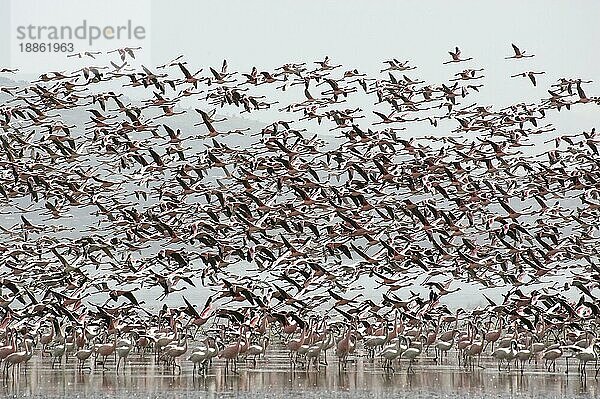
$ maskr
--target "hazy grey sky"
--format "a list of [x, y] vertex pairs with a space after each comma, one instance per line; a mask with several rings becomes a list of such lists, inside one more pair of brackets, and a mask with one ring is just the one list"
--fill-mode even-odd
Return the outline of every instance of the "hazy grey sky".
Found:
[[[29, 15], [15, 15], [9, 9], [17, 3], [26, 10], [42, 9], [43, 4], [57, 4], [52, 10], [40, 12], [39, 20], [58, 21], [77, 21], [84, 16], [92, 24], [100, 18], [103, 24], [114, 19], [116, 24], [123, 20], [142, 21], [148, 34], [146, 59], [157, 65], [183, 53], [191, 67], [219, 66], [226, 57], [232, 70], [249, 71], [255, 64], [259, 69], [268, 69], [292, 61], [316, 61], [328, 54], [335, 63], [373, 73], [382, 69], [382, 61], [393, 57], [410, 61], [419, 68], [410, 75], [437, 83], [447, 80], [455, 73], [467, 67], [485, 68], [485, 91], [477, 98], [481, 103], [502, 105], [510, 102], [538, 100], [546, 95], [545, 89], [559, 77], [578, 77], [596, 80], [599, 74], [600, 54], [597, 43], [598, 36], [597, 19], [600, 14], [599, 1], [428, 1], [197, 1], [140, 1], [76, 2], [88, 5], [89, 13], [74, 9], [67, 1], [0, 0], [0, 66], [21, 67], [11, 59], [11, 37], [15, 35], [15, 19], [26, 20]], [[474, 57], [473, 62], [456, 65], [442, 65], [453, 46], [460, 46], [465, 57]], [[529, 70], [548, 72], [539, 78], [540, 84], [536, 89], [525, 79], [510, 79], [509, 75]], [[533, 59], [505, 60], [512, 53], [511, 42], [536, 55]], [[39, 68], [39, 73], [51, 68], [43, 57], [27, 66]], [[593, 96], [599, 92], [597, 81], [589, 89]]]
[[[590, 97], [600, 94], [600, 78], [597, 19], [600, 15], [600, 1], [459, 1], [329, 1], [289, 0], [255, 1], [246, 0], [131, 1], [121, 0], [97, 1], [65, 0], [56, 1], [0, 0], [0, 67], [19, 68], [33, 73], [2, 76], [14, 78], [31, 78], [49, 70], [62, 70], [64, 65], [95, 64], [95, 60], [70, 58], [68, 64], [56, 64], [56, 59], [41, 53], [26, 65], [19, 64], [15, 38], [17, 26], [31, 23], [53, 25], [77, 25], [84, 18], [93, 25], [122, 24], [128, 20], [143, 26], [148, 35], [143, 52], [136, 57], [150, 67], [163, 63], [183, 53], [191, 71], [210, 66], [218, 68], [226, 58], [231, 70], [249, 72], [254, 65], [261, 70], [268, 70], [288, 62], [313, 62], [329, 55], [335, 64], [377, 75], [386, 59], [410, 60], [418, 69], [407, 74], [436, 84], [446, 81], [464, 68], [485, 68], [482, 93], [464, 100], [469, 103], [504, 105], [522, 101], [536, 101], [548, 95], [546, 89], [560, 77], [594, 80], [586, 89]], [[548, 117], [561, 128], [589, 130], [598, 119], [598, 107], [589, 105]], [[458, 65], [443, 65], [455, 45], [461, 47], [464, 57], [474, 57], [473, 61]], [[546, 71], [535, 88], [527, 79], [510, 79], [511, 74], [530, 71]], [[511, 42], [536, 56], [532, 59], [508, 60], [503, 58], [512, 55]], [[121, 47], [135, 43], [98, 42], [101, 48]], [[272, 120], [260, 113], [253, 113], [251, 117], [262, 121]]]
[[[477, 99], [486, 104], [506, 104], [516, 101], [533, 101], [547, 96], [545, 88], [560, 77], [578, 77], [594, 80], [600, 78], [597, 18], [600, 14], [600, 1], [567, 2], [563, 1], [287, 1], [182, 1], [171, 3], [157, 1], [152, 3], [152, 58], [158, 62], [183, 53], [194, 65], [218, 65], [226, 57], [233, 70], [254, 66], [268, 68], [290, 61], [316, 61], [328, 55], [337, 63], [372, 73], [382, 70], [382, 61], [393, 57], [410, 61], [419, 68], [410, 74], [436, 83], [448, 79], [455, 73], [467, 67], [485, 67], [485, 90]], [[454, 46], [460, 46], [465, 57], [473, 57], [474, 61], [460, 65], [443, 65]], [[525, 79], [509, 79], [510, 75], [528, 70], [548, 72], [539, 78], [540, 84], [536, 89]], [[505, 60], [512, 52], [512, 42], [536, 56], [530, 59]]]

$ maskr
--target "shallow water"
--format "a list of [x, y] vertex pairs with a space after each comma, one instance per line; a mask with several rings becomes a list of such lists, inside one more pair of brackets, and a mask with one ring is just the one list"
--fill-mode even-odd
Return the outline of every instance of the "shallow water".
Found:
[[7, 396], [30, 397], [155, 398], [203, 397], [282, 398], [317, 397], [324, 398], [372, 398], [381, 397], [412, 398], [513, 398], [597, 397], [600, 393], [600, 381], [594, 378], [595, 371], [593, 365], [589, 365], [587, 380], [579, 377], [576, 363], [572, 361], [569, 375], [564, 374], [565, 364], [560, 362], [558, 372], [549, 373], [542, 366], [528, 365], [523, 375], [518, 371], [498, 371], [491, 359], [483, 359], [484, 367], [469, 371], [459, 367], [451, 360], [436, 366], [430, 358], [422, 358], [414, 367], [414, 373], [408, 373], [406, 362], [395, 366], [395, 373], [384, 373], [379, 362], [360, 357], [352, 359], [345, 370], [340, 370], [337, 363], [331, 358], [328, 367], [321, 366], [320, 371], [299, 369], [290, 371], [286, 353], [274, 353], [265, 361], [260, 360], [254, 369], [251, 362], [240, 362], [238, 373], [226, 372], [223, 362], [217, 360], [204, 376], [193, 376], [191, 362], [183, 360], [182, 370], [173, 374], [171, 369], [155, 363], [151, 355], [132, 355], [124, 370], [117, 375], [112, 358], [107, 361], [107, 370], [103, 371], [99, 363], [94, 370], [78, 371], [72, 357], [54, 369], [50, 369], [50, 358], [35, 356], [30, 363], [26, 374], [23, 369], [13, 377], [10, 370], [8, 378], [3, 378], [0, 393]]

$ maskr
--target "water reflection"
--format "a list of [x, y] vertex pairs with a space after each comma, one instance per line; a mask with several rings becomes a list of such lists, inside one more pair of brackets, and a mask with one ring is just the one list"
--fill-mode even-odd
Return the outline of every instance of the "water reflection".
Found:
[[250, 396], [259, 392], [264, 396], [285, 397], [291, 394], [307, 395], [317, 393], [321, 396], [342, 392], [353, 397], [362, 397], [367, 393], [371, 395], [406, 395], [418, 393], [422, 397], [437, 397], [442, 394], [451, 397], [473, 396], [570, 397], [581, 395], [592, 397], [600, 394], [599, 381], [593, 378], [594, 371], [589, 372], [587, 380], [581, 380], [577, 374], [564, 375], [564, 372], [549, 374], [541, 369], [528, 370], [522, 375], [518, 372], [498, 372], [493, 363], [486, 364], [486, 368], [469, 371], [450, 365], [437, 366], [423, 363], [415, 366], [415, 373], [407, 373], [405, 365], [394, 374], [384, 374], [377, 362], [367, 361], [361, 358], [349, 364], [346, 370], [339, 370], [336, 364], [321, 368], [320, 372], [303, 370], [289, 371], [285, 362], [266, 362], [253, 369], [241, 366], [237, 375], [226, 371], [218, 361], [205, 376], [193, 376], [191, 366], [184, 362], [182, 374], [172, 375], [168, 369], [154, 363], [150, 358], [140, 359], [128, 365], [124, 374], [117, 375], [112, 369], [108, 371], [78, 372], [73, 364], [69, 363], [58, 369], [50, 369], [47, 359], [33, 358], [27, 374], [22, 371], [13, 378], [3, 379], [1, 394], [22, 396], [109, 397], [156, 396], [177, 397], [183, 393], [194, 396], [219, 396], [223, 394]]

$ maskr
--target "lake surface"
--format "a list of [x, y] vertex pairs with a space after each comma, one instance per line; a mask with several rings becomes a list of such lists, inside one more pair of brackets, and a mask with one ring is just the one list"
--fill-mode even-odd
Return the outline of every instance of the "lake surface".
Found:
[[286, 352], [270, 352], [267, 360], [261, 360], [254, 369], [251, 362], [240, 362], [238, 373], [226, 372], [222, 361], [217, 360], [204, 376], [193, 376], [191, 362], [183, 360], [181, 373], [173, 374], [169, 368], [156, 364], [151, 354], [142, 357], [133, 354], [124, 371], [117, 375], [112, 359], [108, 359], [106, 372], [100, 364], [92, 371], [78, 372], [72, 356], [58, 368], [50, 369], [50, 358], [35, 356], [30, 362], [28, 372], [2, 379], [1, 395], [18, 397], [115, 398], [227, 398], [231, 397], [254, 398], [377, 398], [381, 397], [412, 398], [553, 398], [575, 397], [590, 398], [600, 396], [600, 381], [594, 378], [594, 365], [589, 365], [587, 380], [578, 376], [576, 362], [571, 359], [570, 372], [566, 376], [564, 361], [559, 364], [559, 371], [551, 373], [546, 371], [541, 363], [527, 365], [523, 375], [518, 371], [499, 371], [491, 358], [482, 359], [483, 368], [476, 368], [473, 372], [457, 366], [452, 358], [437, 366], [430, 357], [421, 358], [414, 368], [414, 373], [407, 373], [407, 364], [395, 365], [395, 373], [384, 373], [380, 362], [358, 357], [352, 360], [345, 370], [340, 370], [334, 360], [330, 358], [328, 367], [322, 366], [319, 371], [299, 369], [291, 372]]

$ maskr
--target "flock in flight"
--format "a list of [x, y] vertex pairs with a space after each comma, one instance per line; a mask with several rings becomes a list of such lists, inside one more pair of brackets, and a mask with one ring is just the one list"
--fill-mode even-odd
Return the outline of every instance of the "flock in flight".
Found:
[[[232, 71], [228, 64], [196, 70], [181, 56], [159, 67], [134, 67], [137, 48], [115, 49], [108, 65], [87, 66], [70, 72], [47, 72], [34, 81], [0, 87], [0, 200], [2, 215], [0, 242], [0, 360], [5, 377], [25, 372], [34, 352], [48, 365], [124, 369], [133, 358], [150, 358], [177, 373], [186, 362], [198, 373], [205, 373], [214, 361], [225, 361], [227, 370], [237, 371], [238, 363], [268, 362], [273, 350], [288, 352], [290, 368], [319, 369], [331, 361], [342, 370], [358, 356], [364, 356], [389, 373], [404, 365], [408, 371], [456, 358], [461, 367], [476, 368], [482, 356], [493, 356], [500, 368], [523, 370], [538, 363], [552, 373], [568, 358], [578, 359], [580, 375], [597, 365], [600, 199], [600, 137], [594, 130], [563, 133], [547, 120], [561, 112], [600, 105], [600, 98], [585, 95], [587, 80], [565, 77], [540, 90], [539, 72], [527, 71], [513, 76], [529, 78], [541, 98], [533, 103], [520, 102], [501, 108], [471, 102], [483, 86], [483, 70], [456, 47], [442, 68], [468, 65], [442, 84], [421, 81], [410, 62], [391, 58], [376, 77], [333, 63], [328, 57], [316, 62], [287, 63], [273, 70]], [[514, 54], [505, 61], [526, 64], [533, 55], [513, 45]], [[464, 295], [462, 308], [450, 307], [446, 299]], [[275, 114], [277, 119], [260, 127], [253, 121]], [[99, 53], [84, 54], [78, 58], [98, 63]], [[470, 296], [483, 298], [478, 306], [468, 306]], [[227, 111], [250, 119], [222, 117]], [[16, 71], [2, 68], [5, 77]]]

